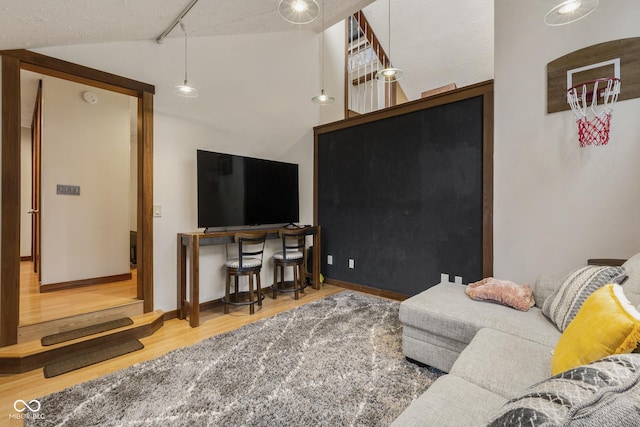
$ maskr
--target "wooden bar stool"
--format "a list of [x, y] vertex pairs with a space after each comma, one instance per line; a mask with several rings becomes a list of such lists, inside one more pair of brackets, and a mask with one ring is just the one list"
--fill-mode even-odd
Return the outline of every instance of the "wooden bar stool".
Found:
[[[273, 293], [273, 298], [276, 299], [278, 292], [294, 292], [294, 297], [297, 301], [300, 292], [304, 293], [304, 290], [307, 286], [303, 267], [305, 263], [306, 242], [305, 237], [307, 233], [306, 227], [293, 229], [287, 228], [280, 229], [279, 234], [282, 244], [282, 250], [273, 254], [274, 268], [274, 278], [272, 287]], [[293, 267], [293, 281], [290, 286], [285, 280], [285, 267]], [[278, 280], [278, 272], [280, 272], [281, 280]]]
[[[262, 302], [264, 295], [261, 288], [260, 277], [264, 247], [266, 236], [266, 232], [244, 232], [235, 234], [234, 241], [237, 245], [238, 249], [238, 257], [230, 259], [226, 262], [226, 280], [225, 295], [221, 300], [224, 305], [224, 313], [229, 314], [229, 305], [249, 305], [250, 310], [250, 314], [254, 314], [254, 305], [262, 306]], [[248, 275], [249, 287], [248, 292], [243, 293], [239, 292], [239, 277]], [[231, 293], [232, 277], [234, 277], [234, 294]], [[256, 280], [256, 288], [255, 293], [253, 282], [254, 276]], [[245, 296], [249, 298], [240, 299]]]

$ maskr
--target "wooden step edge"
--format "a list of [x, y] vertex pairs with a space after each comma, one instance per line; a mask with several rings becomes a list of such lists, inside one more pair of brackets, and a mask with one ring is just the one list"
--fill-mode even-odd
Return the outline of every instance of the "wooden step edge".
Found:
[[50, 363], [88, 351], [93, 351], [99, 348], [112, 345], [116, 342], [133, 339], [138, 339], [151, 335], [164, 324], [164, 314], [161, 309], [150, 313], [132, 317], [134, 324], [105, 332], [50, 346], [42, 346], [39, 340], [7, 347], [0, 348], [0, 375], [21, 373], [40, 368]]
[[71, 345], [94, 338], [109, 335], [115, 332], [131, 329], [153, 322], [156, 317], [165, 315], [160, 309], [155, 311], [129, 317], [133, 320], [133, 324], [83, 337], [47, 346], [42, 346], [41, 339], [33, 340], [5, 347], [0, 347], [0, 358], [9, 356], [14, 357], [21, 356], [27, 356], [47, 350], [51, 350]]
[[18, 328], [29, 328], [43, 324], [58, 323], [62, 323], [70, 321], [77, 318], [90, 317], [100, 317], [100, 313], [105, 313], [116, 312], [139, 306], [143, 307], [144, 300], [133, 299], [133, 300], [124, 301], [120, 304], [115, 305], [111, 307], [102, 308], [91, 312], [73, 314], [65, 317], [61, 317], [50, 319], [45, 319], [40, 321], [29, 323], [25, 323], [21, 322], [18, 324]]

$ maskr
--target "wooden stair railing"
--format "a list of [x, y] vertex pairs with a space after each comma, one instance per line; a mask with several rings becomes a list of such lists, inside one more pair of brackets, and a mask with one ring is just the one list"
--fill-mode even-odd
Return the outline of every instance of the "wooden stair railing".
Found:
[[[364, 14], [361, 10], [352, 15], [347, 24], [358, 28], [347, 28], [347, 56], [355, 60], [355, 55], [363, 53], [370, 48], [375, 55], [376, 60], [371, 62], [371, 70], [367, 71], [367, 64], [364, 65], [364, 74], [360, 75], [358, 70], [363, 67], [359, 64], [354, 67], [352, 61], [348, 60], [346, 70], [346, 81], [351, 83], [346, 87], [348, 104], [349, 116], [354, 113], [359, 114], [393, 106], [407, 101], [407, 97], [398, 82], [388, 83], [380, 83], [376, 86], [375, 77], [379, 69], [386, 67], [391, 61]], [[365, 85], [363, 107], [360, 109], [360, 95], [359, 88], [368, 83], [372, 86], [368, 94]], [[374, 97], [378, 98], [379, 92], [384, 92], [384, 104], [381, 108], [377, 99], [374, 106]], [[357, 69], [355, 79], [350, 75]], [[369, 110], [366, 104], [367, 96], [369, 97]], [[357, 88], [354, 95], [353, 87]], [[353, 99], [355, 95], [356, 99], [355, 104]], [[364, 41], [361, 40], [361, 35]]]

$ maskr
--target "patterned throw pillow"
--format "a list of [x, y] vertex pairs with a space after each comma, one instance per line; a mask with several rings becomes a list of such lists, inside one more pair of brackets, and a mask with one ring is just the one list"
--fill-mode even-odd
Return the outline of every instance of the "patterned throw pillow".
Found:
[[640, 354], [625, 354], [606, 357], [590, 364], [581, 366], [557, 375], [530, 387], [520, 396], [507, 402], [489, 422], [488, 427], [517, 426], [578, 426], [582, 427], [623, 426], [640, 426]]
[[620, 284], [625, 278], [625, 269], [621, 267], [595, 266], [587, 266], [578, 269], [568, 275], [564, 280], [562, 285], [551, 295], [545, 301], [542, 308], [542, 313], [551, 320], [561, 332], [565, 330], [568, 325], [578, 312], [583, 303], [593, 292], [606, 284], [612, 283], [616, 283]]

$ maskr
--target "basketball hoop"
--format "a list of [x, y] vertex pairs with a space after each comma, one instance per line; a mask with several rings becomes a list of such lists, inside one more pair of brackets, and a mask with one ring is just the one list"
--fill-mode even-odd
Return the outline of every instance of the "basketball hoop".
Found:
[[618, 98], [620, 91], [620, 78], [604, 78], [594, 80], [576, 85], [568, 89], [567, 94], [567, 100], [576, 117], [580, 147], [584, 147], [587, 145], [606, 145], [609, 141], [610, 124], [613, 107]]

